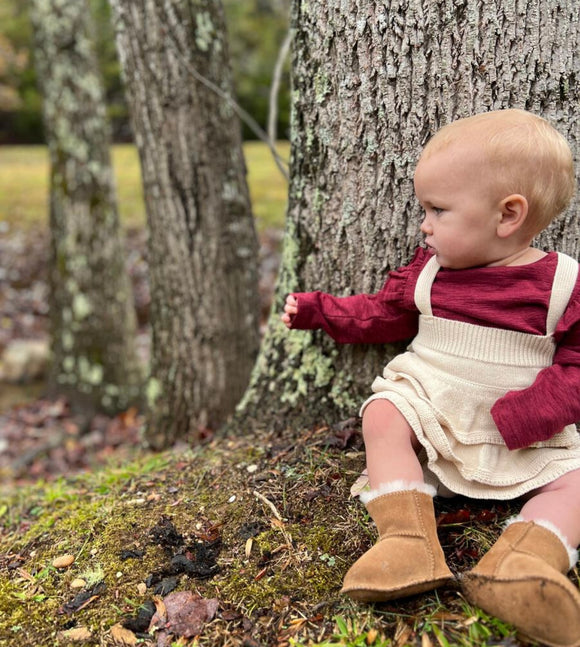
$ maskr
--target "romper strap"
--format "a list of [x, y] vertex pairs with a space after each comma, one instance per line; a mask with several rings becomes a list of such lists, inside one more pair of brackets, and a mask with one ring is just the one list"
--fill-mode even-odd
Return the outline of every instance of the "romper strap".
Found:
[[436, 275], [440, 268], [435, 256], [432, 256], [420, 272], [415, 288], [414, 295], [414, 300], [417, 307], [422, 315], [432, 316], [431, 299], [431, 287]]
[[557, 325], [564, 313], [568, 305], [569, 300], [576, 284], [579, 269], [577, 261], [568, 255], [558, 252], [558, 262], [554, 276], [550, 301], [548, 310], [546, 326], [546, 335], [553, 335]]

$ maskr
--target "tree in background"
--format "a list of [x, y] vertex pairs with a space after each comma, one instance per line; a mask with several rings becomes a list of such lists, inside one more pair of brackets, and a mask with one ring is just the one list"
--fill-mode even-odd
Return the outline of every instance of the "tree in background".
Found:
[[[316, 420], [334, 422], [355, 414], [373, 379], [396, 350], [390, 347], [339, 346], [320, 332], [288, 332], [279, 320], [284, 297], [291, 291], [323, 290], [338, 295], [378, 291], [388, 271], [408, 261], [419, 240], [420, 209], [414, 198], [412, 180], [415, 162], [429, 136], [450, 120], [481, 111], [510, 107], [523, 107], [548, 118], [570, 141], [578, 163], [580, 155], [580, 117], [578, 113], [580, 25], [576, 0], [536, 0], [532, 3], [499, 3], [495, 0], [445, 0], [436, 3], [410, 0], [375, 3], [368, 0], [329, 0], [323, 3], [294, 0], [292, 9], [293, 45], [293, 104], [291, 180], [283, 259], [272, 315], [249, 388], [239, 408], [238, 420], [256, 419], [261, 425], [312, 425]], [[578, 197], [566, 215], [542, 235], [538, 244], [579, 256]]]
[[159, 448], [203, 427], [217, 428], [232, 412], [246, 387], [259, 345], [258, 332], [257, 245], [246, 182], [239, 121], [225, 96], [233, 96], [222, 0], [166, 0], [153, 3], [146, 0], [113, 0], [117, 43], [126, 82], [128, 100], [141, 163], [149, 228], [149, 253], [151, 293], [152, 364], [147, 393], [150, 407], [146, 436], [151, 445]]
[[[265, 128], [268, 109], [268, 97], [274, 63], [280, 46], [288, 29], [288, 16], [289, 0], [225, 0], [224, 5], [229, 31], [234, 80], [239, 103]], [[16, 0], [1, 0], [0, 5], [0, 143], [42, 142], [41, 108], [34, 68], [31, 59], [31, 31], [27, 13], [27, 3]], [[95, 47], [103, 80], [109, 119], [115, 141], [130, 141], [132, 137], [129, 125], [127, 106], [124, 97], [110, 16], [109, 0], [88, 0], [93, 15]], [[278, 131], [282, 138], [287, 138], [289, 118], [288, 64], [282, 80], [278, 118]], [[5, 86], [7, 92], [19, 101], [2, 102], [1, 86]], [[10, 64], [10, 51], [18, 54], [18, 66]], [[255, 136], [250, 128], [244, 127], [244, 136], [251, 139]]]
[[32, 0], [31, 10], [35, 47], [35, 59], [43, 102], [44, 121], [51, 162], [50, 197], [51, 260], [50, 267], [51, 295], [50, 299], [51, 343], [53, 358], [49, 380], [49, 390], [55, 394], [65, 394], [75, 409], [91, 414], [96, 410], [114, 412], [125, 409], [140, 396], [141, 372], [134, 346], [135, 320], [132, 296], [120, 236], [113, 177], [109, 155], [109, 136], [102, 90], [91, 38], [92, 29], [86, 0]]
[[12, 80], [14, 76], [18, 75], [27, 65], [28, 57], [26, 52], [18, 51], [10, 41], [5, 37], [0, 34], [0, 111], [13, 111], [21, 107], [22, 102]]
[[[37, 143], [43, 141], [42, 107], [32, 54], [32, 32], [27, 3], [16, 0], [3, 0], [0, 4], [0, 143]], [[114, 35], [110, 19], [110, 9], [108, 0], [87, 0], [87, 7], [92, 13], [92, 29], [91, 38], [96, 53], [100, 71], [109, 121], [112, 125], [115, 139], [126, 141], [132, 137], [127, 127], [128, 118], [123, 90], [119, 74], [119, 66], [114, 43]], [[13, 97], [10, 101], [2, 101], [2, 95]]]

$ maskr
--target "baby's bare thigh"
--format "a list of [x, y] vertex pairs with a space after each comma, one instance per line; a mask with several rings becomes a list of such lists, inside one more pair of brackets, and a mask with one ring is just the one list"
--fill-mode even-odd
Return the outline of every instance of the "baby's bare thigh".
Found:
[[551, 492], [556, 492], [560, 491], [576, 501], [580, 501], [580, 468], [569, 472], [559, 477], [553, 481], [530, 492], [527, 498], [530, 498], [540, 494]]

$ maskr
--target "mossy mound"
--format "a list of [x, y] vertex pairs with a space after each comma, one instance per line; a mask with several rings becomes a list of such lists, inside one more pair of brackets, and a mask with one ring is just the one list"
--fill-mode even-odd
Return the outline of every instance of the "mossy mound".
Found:
[[[205, 599], [217, 599], [219, 610], [196, 637], [173, 636], [173, 645], [207, 645], [356, 645], [453, 644], [485, 644], [500, 637], [504, 644], [515, 644], [512, 630], [467, 606], [455, 588], [377, 607], [355, 605], [339, 594], [342, 576], [355, 557], [369, 547], [375, 536], [362, 505], [350, 497], [349, 489], [364, 465], [360, 436], [323, 428], [294, 435], [258, 433], [240, 438], [222, 438], [192, 449], [181, 447], [162, 454], [137, 454], [131, 462], [49, 483], [6, 488], [0, 507], [0, 645], [45, 647], [68, 644], [99, 645], [129, 644], [160, 645], [161, 635], [147, 633], [147, 623], [134, 623], [140, 610], [157, 606], [170, 591], [191, 591]], [[508, 509], [490, 509], [457, 501], [440, 505], [439, 513], [445, 520], [441, 538], [450, 561], [462, 568], [478, 557], [476, 548], [490, 543]], [[74, 556], [73, 564], [65, 568], [53, 567], [53, 559], [66, 554]], [[118, 629], [130, 626], [130, 635]]]

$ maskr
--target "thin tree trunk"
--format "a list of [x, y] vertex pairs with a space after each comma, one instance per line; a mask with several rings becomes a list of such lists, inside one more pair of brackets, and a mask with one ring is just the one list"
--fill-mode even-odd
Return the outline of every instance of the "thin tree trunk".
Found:
[[150, 413], [146, 434], [151, 445], [159, 447], [202, 427], [218, 427], [228, 418], [246, 388], [259, 343], [258, 334], [257, 246], [246, 181], [239, 123], [230, 105], [207, 86], [216, 86], [222, 94], [233, 95], [223, 14], [220, 0], [113, 0], [118, 46], [124, 72], [134, 130], [141, 161], [150, 234], [151, 315], [153, 336], [151, 376], [148, 387]]
[[50, 309], [53, 359], [49, 382], [50, 392], [67, 395], [75, 409], [82, 409], [88, 414], [95, 410], [120, 411], [139, 399], [142, 376], [134, 345], [136, 326], [131, 288], [124, 261], [109, 148], [110, 141], [101, 82], [93, 49], [92, 30], [88, 4], [85, 0], [32, 0], [31, 11], [35, 40], [35, 59], [43, 100], [45, 126], [51, 165], [50, 198], [50, 224], [52, 240], [50, 275], [52, 287]]
[[[412, 180], [416, 159], [430, 135], [450, 120], [490, 109], [521, 107], [545, 116], [568, 138], [578, 161], [580, 148], [580, 117], [577, 106], [580, 74], [578, 6], [576, 0], [541, 0], [498, 3], [494, 0], [445, 0], [436, 3], [419, 0], [393, 0], [379, 3], [368, 0], [331, 0], [321, 3], [293, 0], [293, 107], [291, 181], [284, 252], [273, 312], [249, 388], [238, 410], [238, 420], [253, 420], [263, 425], [297, 425], [323, 421], [332, 422], [355, 414], [374, 377], [397, 349], [380, 347], [339, 346], [320, 332], [288, 332], [278, 319], [287, 292], [319, 289], [338, 295], [378, 291], [388, 271], [408, 261], [419, 238], [420, 210], [414, 196]], [[539, 244], [579, 256], [578, 199], [565, 216], [540, 237]]]

